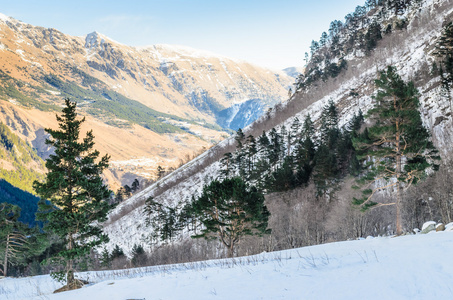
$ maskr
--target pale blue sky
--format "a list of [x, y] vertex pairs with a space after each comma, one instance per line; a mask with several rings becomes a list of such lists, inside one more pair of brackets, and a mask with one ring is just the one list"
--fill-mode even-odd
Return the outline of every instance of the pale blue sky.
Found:
[[347, 13], [354, 11], [357, 5], [363, 5], [366, 0], [298, 0], [230, 0], [226, 1], [208, 0], [156, 0], [142, 1], [134, 0], [124, 1], [90, 0], [60, 1], [42, 0], [0, 0], [0, 12], [4, 14], [34, 25], [54, 28], [68, 34], [82, 36], [93, 31], [97, 31], [121, 43], [133, 46], [142, 46], [156, 44], [177, 44], [210, 51], [227, 56], [246, 60], [261, 66], [277, 69], [293, 66], [303, 66], [304, 52], [308, 51], [312, 39], [318, 40], [322, 32], [328, 30], [330, 22], [336, 19], [342, 20]]

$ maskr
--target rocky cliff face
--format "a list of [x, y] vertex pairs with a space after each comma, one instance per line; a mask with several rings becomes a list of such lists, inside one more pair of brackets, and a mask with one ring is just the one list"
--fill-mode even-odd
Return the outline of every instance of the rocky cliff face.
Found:
[[[172, 113], [183, 117], [208, 119], [214, 123], [216, 114], [221, 110], [228, 108], [234, 104], [251, 99], [259, 99], [264, 105], [269, 107], [285, 99], [289, 87], [293, 80], [283, 74], [277, 74], [242, 61], [235, 60], [208, 52], [181, 46], [159, 45], [135, 48], [122, 45], [112, 41], [98, 33], [94, 32], [86, 36], [85, 40], [86, 58], [91, 74], [96, 74], [104, 80], [114, 86], [116, 90], [157, 110]], [[134, 89], [129, 88], [130, 84], [134, 84]]]
[[[258, 117], [260, 112], [287, 98], [287, 91], [294, 80], [283, 73], [279, 74], [250, 64], [211, 53], [180, 46], [158, 45], [146, 47], [131, 47], [118, 43], [99, 33], [94, 32], [83, 37], [69, 36], [57, 30], [33, 26], [0, 14], [0, 97], [1, 121], [7, 124], [16, 134], [32, 143], [45, 158], [47, 151], [43, 145], [43, 127], [53, 127], [56, 123], [52, 112], [58, 111], [64, 97], [69, 97], [79, 102], [81, 113], [88, 116], [88, 126], [94, 127], [97, 146], [112, 155], [115, 174], [131, 172], [144, 177], [151, 176], [158, 164], [172, 166], [192, 153], [219, 141], [227, 135], [218, 124], [227, 128], [246, 125]], [[255, 105], [241, 105], [253, 99]], [[233, 123], [221, 120], [236, 118]], [[240, 114], [236, 113], [238, 105], [242, 110]], [[120, 140], [127, 140], [128, 146], [124, 145]]]
[[206, 119], [213, 123], [217, 112], [230, 106], [251, 99], [259, 99], [267, 107], [286, 99], [288, 88], [293, 84], [293, 79], [283, 73], [277, 74], [270, 71], [250, 64], [211, 53], [181, 46], [157, 45], [146, 47], [130, 47], [116, 42], [101, 34], [94, 32], [82, 37], [75, 37], [64, 34], [56, 30], [32, 26], [4, 16], [0, 21], [2, 35], [0, 39], [3, 64], [0, 69], [16, 78], [28, 82], [39, 83], [41, 77], [47, 74], [65, 75], [70, 80], [72, 75], [71, 69], [76, 68], [106, 83], [112, 89], [132, 99], [140, 102], [158, 111], [175, 114], [182, 117]]
[[239, 128], [243, 128], [250, 124], [255, 120], [259, 118], [265, 111], [266, 107], [259, 99], [251, 99], [234, 105], [217, 113], [217, 120], [218, 124], [225, 128], [229, 128], [234, 130], [238, 130]]

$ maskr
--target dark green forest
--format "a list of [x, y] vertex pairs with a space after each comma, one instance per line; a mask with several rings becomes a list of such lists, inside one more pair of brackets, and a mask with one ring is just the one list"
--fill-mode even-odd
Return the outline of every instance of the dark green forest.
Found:
[[11, 163], [13, 170], [8, 170], [2, 166], [0, 170], [0, 203], [5, 202], [19, 206], [21, 210], [19, 221], [27, 224], [31, 226], [35, 226], [35, 214], [37, 210], [37, 203], [40, 199], [31, 193], [33, 192], [32, 183], [36, 180], [40, 180], [44, 177], [43, 173], [45, 169], [43, 160], [39, 157], [34, 149], [27, 143], [21, 140], [17, 135], [13, 134], [9, 128], [4, 124], [0, 122], [0, 159], [4, 160], [4, 163]]
[[17, 206], [21, 208], [21, 212], [18, 220], [32, 227], [36, 226], [35, 218], [35, 214], [38, 209], [38, 203], [40, 199], [36, 196], [30, 193], [24, 191], [14, 186], [3, 179], [0, 179], [0, 203], [6, 202]]

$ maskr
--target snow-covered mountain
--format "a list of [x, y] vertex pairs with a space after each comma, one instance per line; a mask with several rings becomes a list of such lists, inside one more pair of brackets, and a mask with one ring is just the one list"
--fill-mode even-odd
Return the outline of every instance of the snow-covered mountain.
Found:
[[[407, 27], [383, 36], [376, 49], [367, 57], [358, 51], [348, 57], [348, 68], [337, 77], [325, 81], [320, 81], [315, 85], [297, 92], [289, 101], [278, 105], [244, 130], [246, 136], [251, 134], [257, 137], [264, 131], [276, 127], [278, 131], [281, 126], [289, 127], [296, 116], [302, 121], [307, 114], [319, 125], [322, 108], [332, 99], [340, 112], [340, 126], [345, 125], [360, 108], [364, 113], [372, 106], [372, 96], [375, 90], [374, 81], [377, 77], [378, 71], [385, 69], [388, 65], [395, 65], [404, 80], [413, 80], [420, 92], [421, 113], [424, 125], [430, 130], [435, 146], [439, 148], [443, 161], [451, 159], [451, 146], [453, 142], [453, 118], [450, 98], [445, 96], [438, 76], [430, 79], [429, 70], [435, 59], [433, 52], [435, 43], [441, 35], [443, 26], [453, 20], [453, 6], [451, 0], [426, 0], [406, 12], [404, 16]], [[230, 151], [234, 141], [232, 137], [215, 146], [192, 162], [121, 204], [111, 213], [110, 220], [104, 226], [111, 239], [109, 247], [117, 244], [127, 251], [135, 244], [143, 243], [147, 235], [146, 229], [143, 228], [143, 206], [145, 199], [151, 196], [158, 202], [172, 206], [179, 202], [183, 202], [200, 193], [202, 186], [220, 175], [220, 165], [219, 160], [226, 151]], [[350, 204], [350, 198], [342, 200]], [[326, 223], [335, 221], [325, 220]], [[129, 239], [123, 239], [127, 235]]]
[[[292, 190], [265, 195], [270, 214], [271, 234], [242, 240], [237, 250], [240, 258], [194, 262], [189, 259], [215, 258], [224, 256], [224, 248], [214, 242], [189, 239], [197, 227], [192, 223], [165, 241], [149, 238], [154, 229], [145, 225], [144, 203], [151, 197], [158, 203], [180, 210], [183, 204], [201, 193], [203, 185], [220, 176], [220, 157], [236, 148], [234, 137], [229, 137], [199, 156], [117, 206], [103, 225], [111, 241], [105, 246], [110, 252], [116, 244], [130, 257], [133, 246], [141, 244], [148, 251], [150, 262], [192, 261], [186, 264], [166, 265], [121, 271], [90, 272], [78, 275], [96, 284], [69, 293], [49, 295], [58, 286], [46, 276], [3, 281], [0, 290], [7, 297], [63, 299], [97, 298], [146, 299], [150, 298], [189, 299], [283, 299], [424, 299], [432, 297], [449, 298], [452, 294], [449, 282], [453, 276], [453, 266], [448, 257], [453, 241], [451, 236], [452, 222], [446, 226], [446, 231], [396, 237], [366, 237], [365, 227], [369, 225], [378, 234], [388, 235], [394, 225], [387, 220], [393, 216], [387, 205], [364, 215], [351, 205], [354, 178], [343, 177], [335, 188], [334, 197], [317, 197], [314, 184]], [[446, 25], [453, 21], [453, 0], [425, 0], [421, 1], [388, 1], [379, 3], [408, 5], [406, 9], [382, 11], [379, 7], [359, 9], [358, 13], [348, 15], [349, 24], [342, 28], [337, 41], [327, 40], [314, 54], [308, 70], [299, 79], [299, 88], [289, 100], [278, 104], [269, 110], [250, 100], [239, 99], [224, 115], [216, 114], [215, 119], [233, 126], [240, 107], [244, 105], [263, 110], [264, 114], [244, 129], [244, 134], [258, 137], [263, 132], [290, 126], [295, 118], [302, 120], [309, 114], [318, 129], [323, 108], [332, 100], [339, 112], [339, 126], [345, 125], [359, 109], [366, 113], [373, 105], [376, 88], [374, 81], [381, 70], [392, 64], [405, 81], [412, 81], [419, 91], [420, 111], [422, 119], [442, 157], [441, 169], [420, 186], [411, 188], [404, 194], [405, 210], [415, 222], [405, 225], [405, 232], [412, 233], [413, 225], [429, 218], [452, 220], [451, 183], [453, 131], [452, 91], [446, 88], [437, 68], [437, 74], [433, 67], [440, 59], [434, 55], [436, 45]], [[106, 46], [106, 38], [96, 34], [88, 40], [88, 49], [94, 49], [93, 62], [112, 52]], [[380, 38], [373, 47], [357, 43], [369, 34], [365, 27], [377, 24], [371, 21], [380, 22]], [[89, 63], [111, 78], [133, 68], [127, 67], [117, 69], [119, 61], [113, 65]], [[340, 234], [345, 238], [362, 237], [359, 241], [329, 242], [337, 239]], [[174, 71], [171, 62], [160, 67], [167, 76]], [[166, 122], [187, 124], [166, 114]], [[326, 243], [322, 245], [300, 248], [297, 244]], [[178, 49], [188, 55], [198, 56], [197, 52]], [[203, 103], [212, 103], [207, 94], [202, 95]], [[355, 15], [362, 15], [362, 20], [351, 23]], [[350, 39], [353, 26], [358, 39]], [[383, 197], [394, 196], [390, 192], [378, 194]], [[308, 240], [310, 231], [315, 233], [314, 240]], [[337, 51], [337, 55], [327, 52], [327, 47]], [[318, 62], [317, 55], [330, 58]], [[167, 134], [176, 140], [183, 135]], [[125, 163], [132, 166], [136, 160]], [[99, 47], [106, 49], [97, 53]], [[276, 251], [283, 248], [291, 250]]]
[[289, 67], [282, 70], [285, 74], [291, 77], [296, 78], [301, 74], [303, 73], [303, 68], [293, 67]]
[[238, 130], [239, 128], [243, 128], [250, 124], [257, 119], [264, 113], [266, 106], [264, 106], [260, 99], [252, 99], [239, 103], [235, 104], [230, 107], [219, 112], [217, 115], [218, 124], [225, 128], [229, 128], [234, 130]]
[[[82, 113], [88, 116], [88, 126], [94, 130], [97, 148], [113, 156], [110, 178], [151, 177], [159, 164], [165, 167], [174, 167], [182, 160], [203, 148], [208, 148], [228, 135], [217, 124], [227, 127], [231, 124], [220, 120], [235, 118], [234, 126], [244, 126], [259, 116], [254, 106], [243, 106], [241, 114], [234, 113], [239, 104], [253, 100], [260, 106], [259, 112], [287, 99], [287, 91], [294, 81], [291, 77], [238, 60], [211, 53], [182, 46], [158, 45], [143, 47], [131, 47], [115, 41], [97, 32], [78, 37], [65, 34], [55, 29], [34, 26], [3, 15], [0, 19], [0, 100], [0, 121], [6, 124], [23, 139], [32, 143], [36, 148], [44, 150], [43, 127], [55, 127], [54, 111], [58, 111], [64, 97], [79, 101]], [[128, 166], [132, 160], [134, 167]]]
[[[188, 47], [171, 45], [156, 45], [145, 47], [128, 47], [114, 42], [95, 32], [86, 36], [87, 62], [94, 73], [106, 71], [111, 78], [104, 79], [116, 86], [116, 90], [132, 97], [157, 110], [167, 107], [167, 111], [185, 117], [197, 117], [214, 121], [218, 111], [228, 108], [232, 105], [251, 99], [259, 99], [262, 104], [268, 107], [286, 99], [287, 91], [294, 81], [288, 76], [283, 76], [243, 61], [233, 59], [205, 51], [193, 49]], [[133, 92], [127, 86], [133, 81], [135, 85]]]

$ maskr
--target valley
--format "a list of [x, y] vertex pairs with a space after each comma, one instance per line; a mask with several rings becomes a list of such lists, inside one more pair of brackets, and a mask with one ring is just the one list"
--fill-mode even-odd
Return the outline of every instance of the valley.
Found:
[[[284, 100], [294, 79], [283, 72], [277, 73], [240, 61], [203, 51], [181, 46], [159, 45], [144, 47], [131, 47], [118, 43], [95, 31], [83, 37], [72, 37], [56, 30], [33, 26], [3, 15], [0, 19], [1, 34], [0, 38], [1, 82], [0, 94], [2, 114], [0, 121], [6, 124], [23, 139], [34, 144], [37, 149], [43, 148], [42, 129], [55, 126], [54, 114], [59, 111], [65, 97], [79, 102], [79, 106], [97, 137], [100, 150], [111, 155], [113, 164], [122, 165], [108, 176], [112, 187], [115, 191], [119, 185], [130, 184], [127, 178], [155, 179], [155, 170], [159, 164], [167, 168], [176, 168], [180, 161], [197, 154], [203, 147], [207, 148], [228, 136], [232, 108], [252, 98], [255, 103], [253, 107], [245, 107], [244, 116], [235, 116], [234, 129], [247, 125], [269, 107]], [[124, 163], [132, 159], [150, 160], [146, 171], [135, 171]], [[121, 139], [128, 143], [116, 143]]]
[[[7, 245], [1, 271], [10, 265], [9, 276], [34, 275], [29, 279], [0, 279], [7, 283], [0, 293], [13, 299], [28, 282], [25, 298], [120, 297], [135, 299], [148, 297], [203, 299], [272, 299], [305, 297], [309, 299], [423, 299], [430, 296], [448, 297], [451, 293], [447, 283], [453, 273], [451, 263], [444, 258], [450, 246], [453, 220], [453, 153], [453, 0], [368, 0], [339, 21], [335, 19], [305, 55], [305, 66], [273, 71], [240, 60], [184, 46], [162, 44], [140, 47], [125, 46], [96, 31], [81, 37], [67, 35], [57, 30], [33, 26], [0, 14], [0, 166], [13, 185], [1, 180], [0, 190], [7, 199], [0, 203], [0, 237], [8, 244], [13, 233], [19, 236], [11, 246], [24, 256], [8, 258]], [[41, 201], [38, 217], [46, 223], [42, 230], [31, 221], [37, 198], [12, 186], [17, 185], [52, 202]], [[23, 199], [31, 199], [24, 226], [19, 209], [6, 203], [13, 198], [24, 209]], [[54, 148], [47, 146], [45, 128], [57, 128], [57, 119], [62, 131], [51, 131]], [[99, 157], [95, 150], [111, 156], [108, 168]], [[87, 131], [93, 130], [94, 143], [82, 139]], [[50, 256], [58, 256], [58, 261], [40, 263]], [[23, 246], [29, 237], [32, 247]], [[58, 287], [62, 293], [50, 295]]]

